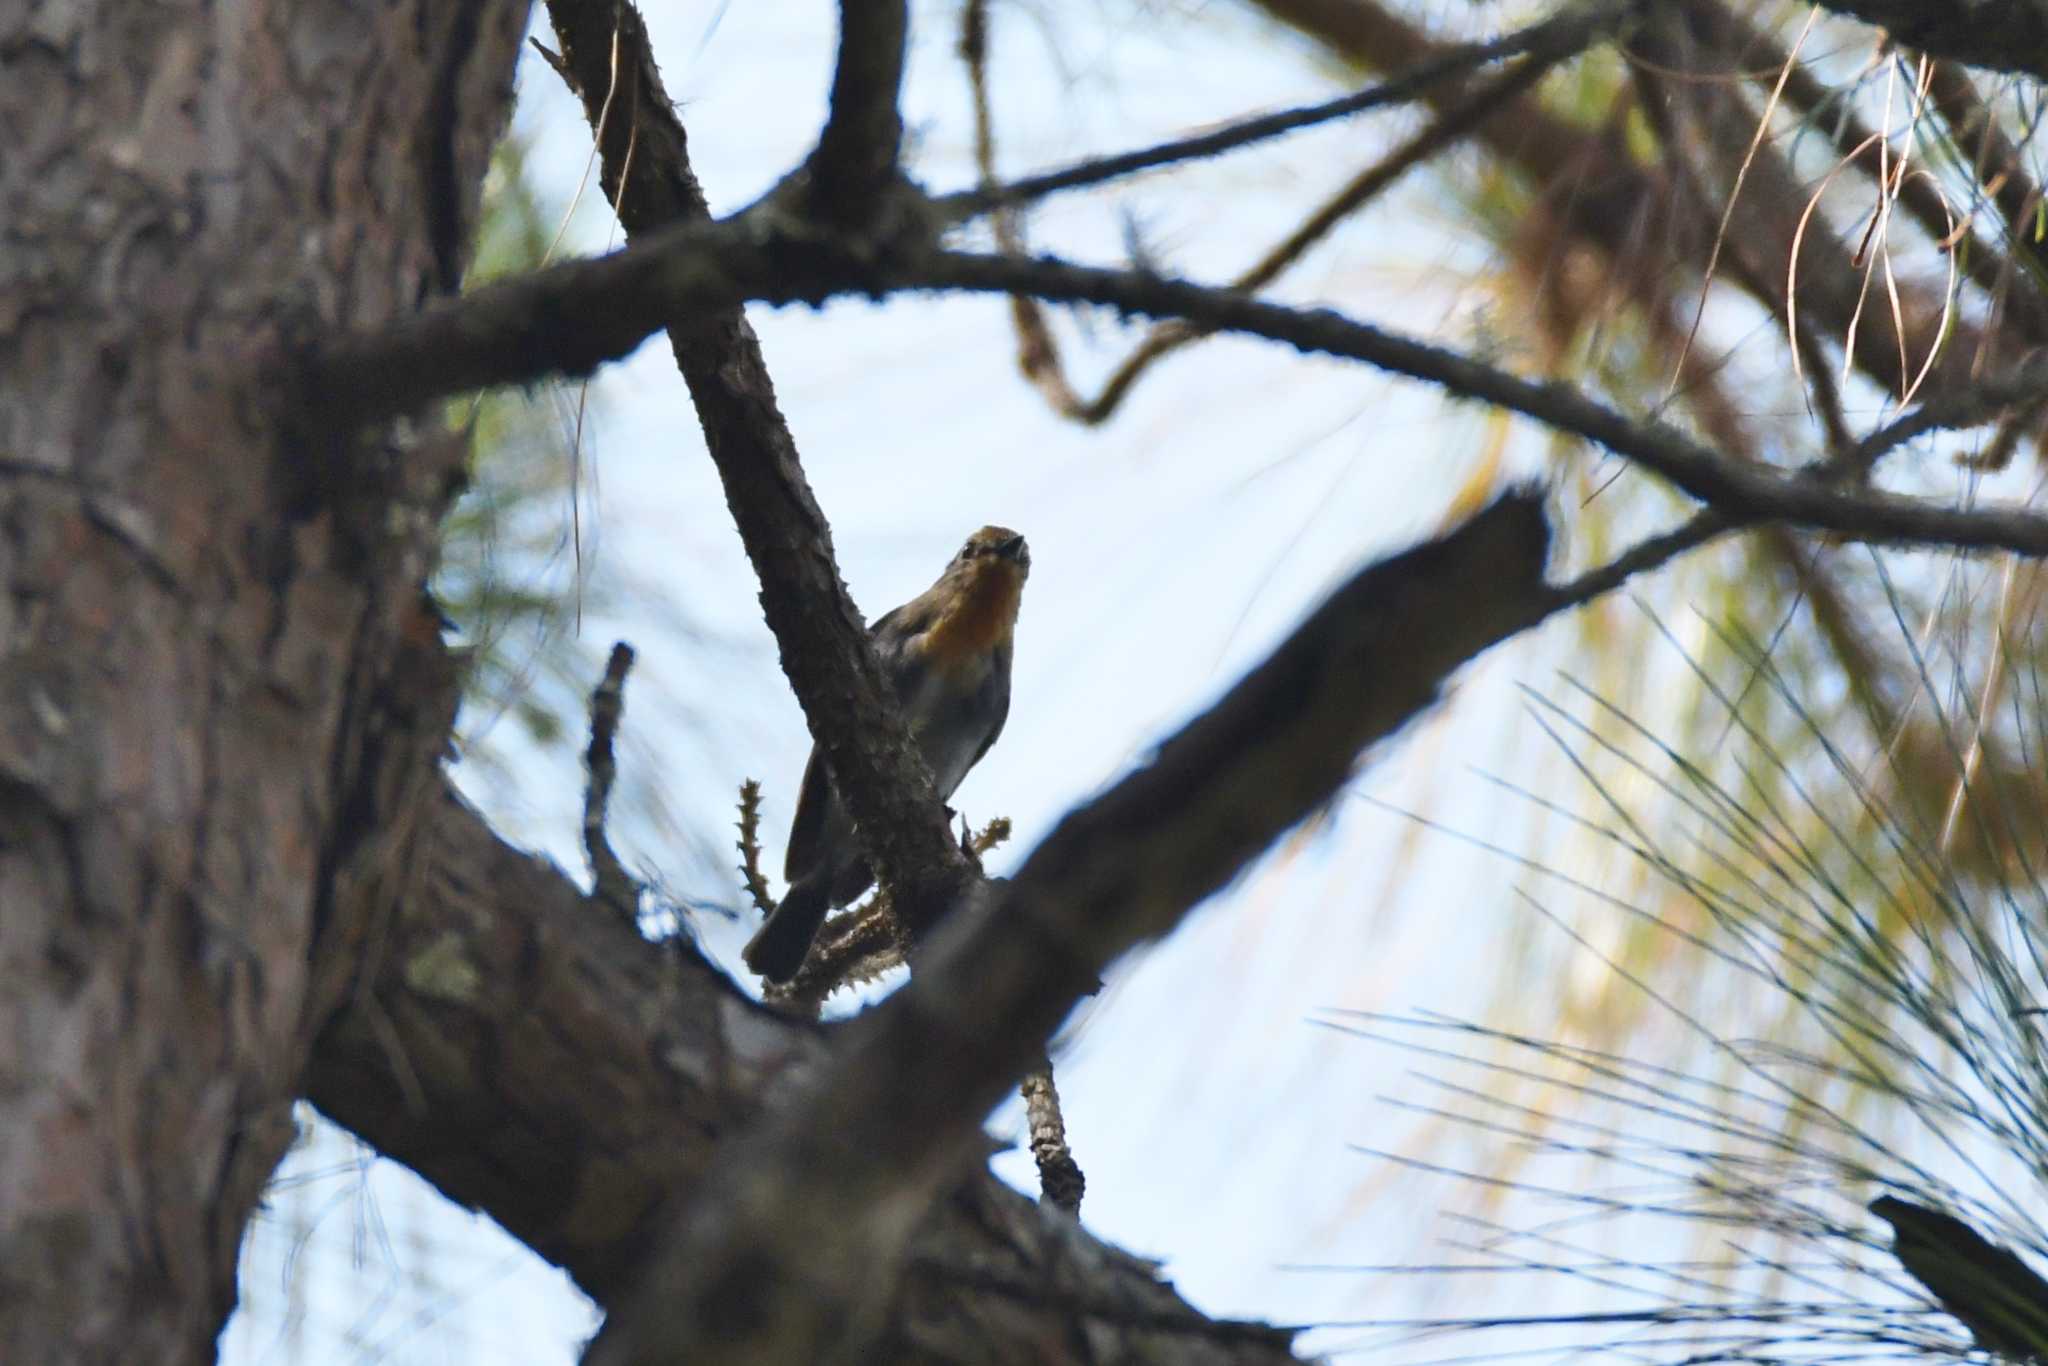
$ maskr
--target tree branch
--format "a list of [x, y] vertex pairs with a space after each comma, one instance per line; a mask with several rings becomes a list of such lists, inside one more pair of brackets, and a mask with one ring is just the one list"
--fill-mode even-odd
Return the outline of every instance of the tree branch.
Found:
[[[2010, 253], [1993, 249], [1977, 250], [1970, 241], [1968, 212], [1959, 215], [1930, 177], [1898, 174], [1886, 137], [1859, 115], [1844, 93], [1827, 84], [1756, 21], [1756, 15], [1735, 13], [1724, 3], [1695, 5], [1693, 13], [1710, 28], [1720, 51], [1742, 55], [1754, 87], [1769, 91], [1782, 77], [1784, 102], [1803, 117], [1805, 127], [1827, 135], [1843, 165], [1854, 166], [1879, 196], [1890, 192], [1919, 226], [1930, 243], [1946, 244], [1959, 271], [1998, 305], [2032, 343], [2048, 342], [2048, 302], [2029, 277], [2014, 275]], [[1929, 97], [1941, 112], [1960, 151], [1968, 158], [1956, 116], [1943, 100], [1968, 79], [1939, 62], [1929, 86]], [[2016, 250], [2036, 250], [2029, 233], [2015, 234], [2006, 240]], [[2013, 187], [2024, 193], [2027, 186], [2010, 184], [1995, 196], [2004, 206]], [[1804, 366], [1810, 385], [1823, 368], [1810, 361]]]
[[1639, 574], [1651, 571], [1679, 556], [1739, 529], [1744, 525], [1710, 508], [1694, 514], [1690, 519], [1671, 530], [1648, 537], [1602, 566], [1588, 571], [1555, 589], [1555, 602], [1560, 609], [1585, 603], [1616, 589]]
[[1819, 0], [1823, 8], [1884, 29], [1895, 43], [1919, 48], [1937, 56], [1995, 71], [2022, 72], [2048, 81], [2048, 0]]
[[1042, 1200], [1077, 1216], [1085, 1191], [1085, 1177], [1072, 1154], [1067, 1138], [1061, 1104], [1050, 1059], [1042, 1055], [1037, 1064], [1024, 1077], [1020, 1089], [1025, 1108], [1030, 1147], [1040, 1174]]
[[614, 744], [623, 713], [623, 686], [636, 656], [630, 646], [622, 641], [615, 643], [604, 674], [590, 700], [590, 735], [585, 757], [588, 776], [583, 813], [583, 843], [593, 874], [593, 899], [611, 908], [629, 923], [637, 924], [641, 886], [626, 870], [611, 843], [608, 830], [609, 805], [617, 773]]
[[[547, 267], [421, 310], [379, 331], [332, 339], [302, 361], [298, 381], [308, 403], [334, 420], [364, 424], [416, 410], [436, 398], [490, 387], [530, 383], [552, 375], [577, 377], [630, 353], [674, 318], [707, 315], [751, 299], [786, 302], [803, 296], [774, 287], [782, 270], [802, 271], [803, 254], [761, 227], [760, 220], [743, 214], [723, 221], [683, 224], [622, 251]], [[835, 291], [829, 288], [813, 293], [814, 302]]]
[[[1707, 263], [1722, 242], [1721, 274], [1775, 315], [1785, 310], [1785, 280], [1806, 192], [1787, 194], [1779, 166], [1771, 167], [1736, 200], [1726, 237], [1717, 231], [1725, 200], [1702, 200], [1693, 187], [1698, 169], [1690, 153], [1644, 165], [1615, 125], [1587, 131], [1533, 97], [1513, 103], [1481, 127], [1480, 142], [1526, 184], [1534, 204], [1561, 224], [1570, 243], [1597, 251], [1619, 296], [1640, 300], [1652, 314], [1670, 311], [1686, 289], [1705, 286]], [[1444, 51], [1399, 7], [1377, 0], [1248, 0], [1258, 8], [1304, 32], [1341, 59], [1375, 70], [1398, 70]], [[1799, 255], [1800, 313], [1811, 313], [1821, 334], [1845, 339], [1855, 328], [1858, 365], [1885, 387], [1904, 390], [1889, 308], [1856, 321], [1863, 274], [1850, 249], [1826, 247], [1810, 223]], [[1911, 310], [1906, 352], [1921, 358], [1939, 343], [1945, 358], [1928, 378], [1934, 392], [1967, 386], [1969, 374], [1960, 358], [1992, 362], [2005, 334], [1963, 312], [1941, 322], [1939, 308]], [[1728, 70], [1710, 66], [1688, 78], [1686, 104], [1709, 117], [1721, 136], [1703, 188], [1731, 189], [1758, 126], [1759, 110], [1736, 111]], [[1425, 96], [1439, 111], [1466, 96], [1469, 83], [1446, 80]], [[1664, 5], [1648, 11], [1653, 20], [1675, 15], [1703, 22], [1704, 7]], [[1646, 98], [1639, 110], [1658, 124], [1660, 100]], [[1671, 82], [1647, 79], [1645, 88], [1675, 94]], [[1674, 70], [1694, 63], [1652, 59]], [[1922, 289], [1918, 301], [1938, 303], [1938, 297]]]
[[2048, 356], [2036, 356], [2007, 376], [1979, 383], [1972, 388], [1928, 401], [1868, 435], [1845, 453], [1839, 465], [1844, 473], [1857, 477], [1865, 477], [1888, 452], [1934, 431], [1962, 429], [1991, 423], [2013, 407], [2039, 400], [2048, 381]]
[[[2005, 134], [1991, 108], [1986, 105], [1970, 74], [1952, 62], [1937, 62], [1929, 74], [1928, 96], [1950, 131], [1950, 137], [1971, 176], [1973, 187], [1996, 205], [2003, 219], [2003, 240], [2008, 252], [2025, 256], [2036, 272], [2022, 276], [2029, 301], [2038, 298], [2033, 282], [2048, 265], [2048, 250], [2035, 234], [2033, 220], [2041, 205], [2042, 191], [2030, 173], [2028, 159]], [[1979, 270], [2011, 266], [1996, 252], [1983, 252], [1976, 263]]]
[[[444, 785], [424, 818], [411, 889], [357, 990], [313, 1045], [306, 1095], [328, 1115], [468, 1208], [481, 1210], [567, 1273], [602, 1306], [615, 1305], [654, 1250], [664, 1208], [697, 1195], [720, 1135], [745, 1131], [775, 1096], [806, 1085], [830, 1060], [830, 1032], [753, 1004], [686, 944], [651, 945], [616, 917], [597, 913], [556, 867], [508, 846]], [[1294, 1361], [1284, 1331], [1208, 1319], [1191, 1308], [1144, 1262], [1096, 1242], [1071, 1221], [1052, 1219], [983, 1170], [920, 1215], [876, 1359], [908, 1363], [1077, 1362], [1079, 1356], [1041, 1356], [1049, 1344], [1093, 1342], [1108, 1359], [1275, 1366]]]
[[[1253, 266], [1230, 281], [1230, 288], [1251, 293], [1264, 287], [1324, 236], [1419, 164], [1465, 136], [1504, 102], [1517, 98], [1550, 72], [1567, 53], [1537, 52], [1474, 89], [1468, 100], [1445, 110], [1350, 180]], [[1110, 418], [1144, 372], [1160, 358], [1209, 334], [1178, 320], [1157, 324], [1103, 383], [1094, 400], [1083, 400], [1071, 385], [1038, 301], [1026, 295], [1012, 295], [1013, 317], [1018, 335], [1020, 368], [1059, 414], [1090, 426]], [[978, 31], [962, 41], [974, 96], [977, 161], [986, 180], [994, 181], [992, 118], [986, 92], [986, 59], [984, 38]], [[1024, 241], [1011, 213], [999, 209], [994, 220], [995, 246], [1004, 255], [1025, 255]], [[981, 7], [969, 6], [966, 23], [979, 22]]]
[[[809, 487], [758, 342], [737, 304], [751, 293], [742, 289], [722, 299], [674, 298], [653, 314], [665, 325], [746, 551], [760, 581], [763, 612], [780, 650], [781, 662], [879, 872], [906, 907], [948, 906], [974, 873], [955, 845], [928, 773], [887, 691], [861, 618], [839, 577], [827, 523]], [[695, 233], [754, 242], [733, 254], [766, 272], [753, 285], [802, 276], [818, 251], [764, 243], [750, 223], [787, 223], [787, 217], [764, 209], [715, 225], [689, 163], [687, 137], [662, 86], [637, 9], [600, 0], [550, 0], [549, 14], [562, 48], [561, 66], [599, 135], [601, 182], [634, 244], [609, 261], [697, 249]], [[851, 2], [841, 62], [873, 67], [886, 37], [857, 24], [851, 13], [869, 8]], [[658, 271], [621, 272], [618, 296], [659, 285]], [[600, 308], [584, 315], [592, 328], [611, 325]]]
[[[2048, 555], [2048, 517], [2021, 510], [1961, 510], [1873, 490], [1840, 488], [1806, 472], [1785, 472], [1726, 459], [1664, 423], [1634, 420], [1581, 394], [1566, 382], [1532, 382], [1454, 351], [1346, 318], [1330, 310], [1298, 310], [1165, 277], [1076, 265], [1049, 258], [1020, 259], [937, 251], [915, 265], [922, 287], [1029, 293], [1039, 298], [1098, 304], [1145, 316], [1184, 318], [1201, 325], [1279, 340], [1302, 350], [1347, 357], [1439, 385], [1454, 396], [1479, 400], [1524, 414], [1558, 430], [1586, 438], [1648, 469], [1708, 506], [1741, 521], [1784, 521], [1858, 540], [1977, 549], [2007, 549], [2033, 557]], [[1952, 426], [1980, 408], [1979, 401], [1961, 393], [1914, 410], [1930, 426]], [[1987, 387], [1996, 395], [2007, 391], [2002, 383]]]
[[841, 42], [830, 95], [830, 113], [816, 148], [808, 160], [807, 209], [821, 220], [849, 224], [868, 221], [880, 206], [886, 189], [898, 178], [897, 165], [903, 128], [898, 104], [908, 33], [906, 0], [840, 0]]
[[[566, 358], [629, 351], [653, 311], [685, 313], [711, 299], [813, 300], [838, 293], [960, 289], [1107, 305], [1120, 311], [1265, 337], [1308, 351], [1347, 357], [1437, 384], [1456, 395], [1496, 404], [1597, 443], [1656, 473], [1701, 501], [1741, 520], [1780, 520], [1859, 540], [2048, 554], [2048, 518], [2018, 510], [1960, 510], [1870, 490], [1854, 490], [1725, 459], [1662, 423], [1634, 421], [1563, 384], [1531, 382], [1459, 353], [1318, 309], [1292, 309], [1234, 293], [1140, 272], [1081, 266], [1049, 258], [1018, 259], [939, 250], [888, 262], [849, 257], [804, 272], [788, 264], [787, 242], [771, 246], [741, 219], [671, 230], [612, 256], [543, 271], [331, 350], [320, 370], [333, 377], [380, 372], [388, 381], [383, 394], [409, 383], [414, 404], [447, 388], [445, 378], [495, 366], [500, 381], [529, 380], [564, 367]], [[757, 501], [734, 494], [731, 478], [751, 479], [755, 471], [720, 461], [736, 516], [752, 508], [750, 548], [765, 585], [793, 577], [780, 569], [784, 552], [818, 556], [803, 579], [844, 603], [822, 518], [804, 485], [800, 501], [786, 481]], [[1921, 420], [1950, 426], [1948, 414], [1975, 411], [1968, 393], [1930, 402]], [[802, 668], [803, 652], [793, 653], [771, 602], [770, 621], [784, 647], [784, 668]], [[836, 630], [817, 636], [852, 654], [851, 634]], [[939, 821], [926, 847], [947, 844]], [[815, 721], [838, 770], [841, 755]], [[815, 701], [793, 677], [809, 716]]]
[[1371, 109], [1412, 103], [1436, 83], [1503, 59], [1525, 54], [1547, 66], [1581, 51], [1613, 31], [1626, 15], [1640, 6], [1640, 0], [1611, 0], [1572, 9], [1495, 40], [1451, 47], [1388, 80], [1334, 99], [1244, 119], [1203, 134], [1167, 141], [1151, 147], [1088, 160], [1002, 184], [937, 197], [932, 202], [947, 223], [959, 223], [999, 208], [1012, 207], [1062, 192], [1222, 154]]

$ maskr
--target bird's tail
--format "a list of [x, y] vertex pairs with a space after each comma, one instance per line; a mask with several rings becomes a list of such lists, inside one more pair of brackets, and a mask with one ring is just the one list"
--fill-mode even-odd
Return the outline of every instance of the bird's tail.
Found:
[[746, 964], [770, 983], [782, 983], [792, 978], [800, 967], [830, 905], [831, 877], [814, 875], [792, 885], [778, 906], [742, 952]]

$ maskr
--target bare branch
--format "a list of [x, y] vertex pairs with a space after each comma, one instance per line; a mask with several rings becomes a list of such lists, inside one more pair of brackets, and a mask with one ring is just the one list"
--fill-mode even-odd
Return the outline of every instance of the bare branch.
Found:
[[[1967, 214], [1961, 220], [1929, 177], [1889, 175], [1896, 165], [1883, 134], [1874, 129], [1834, 87], [1822, 81], [1748, 14], [1735, 14], [1726, 4], [1697, 4], [1692, 12], [1713, 27], [1720, 50], [1745, 55], [1753, 83], [1767, 87], [1783, 76], [1785, 103], [1805, 116], [1806, 126], [1828, 136], [1842, 162], [1865, 174], [1877, 194], [1893, 193], [1930, 241], [1952, 252], [1962, 274], [2001, 306], [2034, 342], [2048, 342], [2048, 302], [2027, 278], [2014, 279], [2008, 253], [1968, 249]], [[1954, 133], [1960, 121], [1944, 100], [1958, 93], [1954, 81], [1968, 79], [1945, 69], [1938, 63], [1929, 86], [1929, 96]], [[1823, 373], [1810, 358], [1803, 365], [1809, 386]], [[2024, 249], [2031, 246], [2031, 233], [2014, 243]], [[2001, 186], [2000, 202], [2010, 202]]]
[[[1739, 519], [1786, 521], [1860, 540], [2048, 554], [2048, 518], [2018, 510], [1960, 510], [1869, 490], [1851, 489], [1727, 460], [1663, 423], [1636, 422], [1561, 383], [1536, 384], [1456, 352], [1318, 309], [1291, 309], [1229, 291], [1137, 272], [943, 250], [884, 261], [851, 256], [823, 264], [807, 279], [790, 264], [789, 242], [771, 244], [776, 229], [749, 231], [745, 214], [738, 221], [674, 230], [599, 261], [552, 268], [335, 349], [329, 369], [403, 371], [396, 358], [410, 358], [415, 382], [434, 363], [450, 374], [496, 363], [511, 378], [534, 378], [553, 367], [536, 363], [548, 347], [530, 343], [533, 317], [554, 315], [558, 334], [607, 337], [621, 354], [651, 313], [735, 294], [772, 301], [850, 293], [956, 288], [1105, 305], [1130, 313], [1266, 337], [1308, 351], [1348, 357], [1440, 385], [1453, 394], [1500, 405], [1595, 442], [1656, 473], [1701, 501]], [[829, 556], [829, 537], [789, 445], [778, 463], [765, 466], [712, 446], [764, 588], [787, 670], [806, 669], [806, 651], [790, 644], [813, 632], [813, 643], [873, 660]], [[1994, 384], [1935, 398], [1880, 437], [1955, 424], [2003, 389]], [[925, 850], [948, 849], [919, 866], [959, 869], [934, 800]], [[715, 348], [684, 362], [693, 392], [721, 381]], [[862, 786], [857, 767], [834, 745], [856, 746], [813, 722], [848, 787]], [[791, 674], [807, 710], [832, 703], [829, 672], [803, 682]], [[803, 592], [846, 607], [842, 623], [825, 631]], [[759, 395], [744, 398], [737, 413], [749, 424], [773, 392], [762, 369]], [[788, 584], [794, 595], [781, 622], [769, 584]], [[678, 340], [679, 355], [691, 356], [706, 334], [695, 329]], [[891, 735], [902, 732], [890, 709]]]
[[1547, 67], [1580, 52], [1611, 33], [1637, 5], [1633, 0], [1605, 0], [1599, 4], [1582, 5], [1495, 40], [1449, 47], [1393, 78], [1338, 98], [1244, 119], [1203, 134], [1168, 141], [1148, 148], [1088, 160], [1007, 183], [936, 197], [934, 204], [947, 222], [960, 222], [985, 213], [1152, 170], [1212, 157], [1368, 110], [1412, 103], [1440, 81], [1522, 53]]
[[[1184, 318], [1201, 325], [1266, 337], [1308, 351], [1348, 357], [1439, 385], [1454, 395], [1495, 404], [1588, 439], [1654, 472], [1698, 500], [1738, 520], [1788, 522], [1858, 540], [1976, 549], [2006, 549], [2034, 557], [2048, 555], [2048, 517], [2017, 509], [1962, 510], [1872, 490], [1840, 488], [1805, 472], [1791, 473], [1730, 461], [1663, 423], [1632, 420], [1562, 382], [1536, 383], [1450, 350], [1355, 321], [1328, 310], [1295, 310], [1241, 295], [1156, 276], [1082, 266], [1046, 258], [1017, 259], [938, 251], [916, 265], [915, 273], [935, 287], [1030, 293], [1041, 298], [1100, 304], [1147, 317]], [[1955, 425], [1985, 403], [1971, 392], [1929, 402], [1910, 416], [1935, 426]], [[1994, 397], [2006, 387], [1984, 386]]]
[[743, 216], [718, 223], [689, 223], [652, 236], [646, 244], [594, 258], [568, 261], [430, 307], [375, 333], [332, 339], [304, 361], [300, 382], [310, 404], [333, 419], [363, 423], [415, 410], [436, 398], [494, 386], [528, 383], [550, 375], [581, 376], [630, 353], [673, 318], [705, 316], [753, 297], [777, 275], [774, 245]]
[[2048, 1283], [2013, 1252], [1986, 1239], [1981, 1233], [1954, 1215], [1886, 1193], [1870, 1203], [1869, 1209], [1893, 1227], [1893, 1252], [1906, 1272], [1969, 1331], [1979, 1349], [2012, 1363], [2038, 1360], [2048, 1345]]
[[[1701, 273], [1712, 250], [1724, 200], [1702, 200], [1690, 183], [1694, 159], [1676, 155], [1647, 166], [1628, 147], [1619, 123], [1586, 130], [1532, 96], [1509, 104], [1481, 127], [1478, 141], [1528, 186], [1541, 210], [1555, 219], [1572, 245], [1598, 252], [1617, 287], [1653, 312], [1665, 312]], [[1311, 36], [1344, 59], [1381, 71], [1399, 70], [1445, 49], [1415, 23], [1407, 7], [1377, 0], [1252, 0], [1258, 7]], [[1766, 309], [1783, 312], [1787, 261], [1792, 259], [1793, 231], [1808, 196], [1795, 185], [1788, 196], [1782, 164], [1773, 164], [1749, 184], [1731, 219], [1727, 255], [1740, 259], [1729, 277]], [[1635, 72], [1650, 97], [1638, 106], [1654, 127], [1668, 123], [1658, 92], [1675, 94], [1706, 119], [1718, 148], [1707, 165], [1734, 174], [1757, 127], [1756, 113], [1737, 110], [1725, 51], [1704, 65], [1678, 53], [1643, 53], [1662, 68], [1693, 72], [1680, 90]], [[1941, 297], [1919, 289], [1905, 311], [1911, 356], [1924, 357], [1939, 341], [1946, 357], [1930, 378], [1935, 392], [1968, 384], [1960, 357], [1996, 359], [2000, 334], [1967, 314], [1939, 323]], [[1862, 292], [1861, 275], [1848, 248], [1826, 246], [1809, 231], [1799, 255], [1800, 313], [1811, 312], [1822, 335], [1846, 337]], [[1856, 361], [1881, 384], [1903, 391], [1889, 308], [1860, 328]], [[1469, 92], [1468, 82], [1445, 81], [1425, 95], [1440, 110]], [[1675, 15], [1703, 23], [1707, 7], [1663, 5], [1646, 11], [1652, 22]]]
[[1699, 512], [1673, 530], [1649, 537], [1608, 563], [1583, 574], [1554, 590], [1557, 604], [1560, 608], [1585, 603], [1616, 589], [1635, 576], [1661, 567], [1676, 557], [1744, 526], [1712, 508]]
[[603, 677], [590, 698], [590, 740], [585, 755], [588, 775], [583, 816], [583, 840], [594, 878], [594, 899], [619, 913], [629, 923], [637, 923], [640, 887], [618, 858], [607, 833], [609, 803], [616, 776], [614, 741], [623, 711], [623, 687], [635, 657], [632, 648], [623, 641], [614, 644]]
[[736, 846], [742, 857], [739, 868], [744, 886], [754, 907], [764, 916], [773, 912], [775, 904], [760, 866], [759, 828], [761, 785], [757, 780], [747, 779], [742, 782], [740, 793], [740, 813], [737, 825], [739, 836]]
[[[2025, 255], [2037, 271], [2048, 269], [2048, 249], [2036, 234], [2034, 220], [2042, 201], [2042, 191], [2029, 172], [2028, 159], [2013, 145], [1982, 98], [1970, 74], [1951, 62], [1937, 62], [1930, 74], [1929, 96], [1972, 172], [1973, 183], [1999, 208], [2005, 227], [2004, 242], [2011, 251]], [[1980, 269], [1989, 268], [2000, 254], [1986, 252]]]
[[820, 929], [812, 951], [791, 981], [768, 989], [766, 999], [814, 1019], [833, 992], [851, 986], [873, 983], [907, 962], [905, 934], [892, 909], [888, 890], [884, 888], [846, 914], [830, 917]]
[[1932, 432], [1979, 426], [1996, 420], [2009, 409], [2037, 402], [2048, 380], [2048, 357], [2036, 357], [2001, 379], [1982, 382], [1968, 389], [1929, 401], [1876, 430], [1852, 447], [1841, 462], [1842, 472], [1853, 477], [1866, 477], [1886, 453]]
[[[845, 913], [828, 918], [818, 933], [813, 950], [790, 982], [768, 990], [768, 999], [814, 1018], [832, 993], [849, 986], [876, 982], [887, 973], [907, 963], [909, 945], [904, 927], [894, 912], [890, 891], [886, 886], [877, 888], [873, 896]], [[970, 857], [977, 861], [1009, 838], [1013, 827], [1008, 817], [996, 817], [966, 842]]]
[[1068, 1145], [1061, 1106], [1050, 1059], [1042, 1057], [1040, 1064], [1027, 1073], [1019, 1087], [1025, 1106], [1030, 1147], [1040, 1174], [1042, 1197], [1047, 1203], [1077, 1215], [1085, 1190], [1085, 1178]]
[[[1342, 222], [1400, 180], [1409, 170], [1461, 139], [1507, 101], [1531, 88], [1568, 53], [1536, 53], [1474, 90], [1468, 99], [1448, 108], [1350, 180], [1260, 260], [1233, 280], [1230, 287], [1247, 292], [1261, 289]], [[1067, 379], [1053, 338], [1034, 299], [1012, 295], [1020, 346], [1020, 366], [1061, 415], [1091, 426], [1111, 417], [1145, 371], [1159, 359], [1209, 333], [1176, 320], [1155, 326], [1105, 381], [1094, 400], [1082, 400]], [[977, 157], [992, 180], [991, 143], [984, 68], [978, 53], [969, 53], [969, 67], [975, 94]], [[1007, 254], [1023, 253], [1021, 234], [1007, 229], [1007, 214], [997, 212], [996, 245]], [[980, 11], [970, 5], [969, 21]]]

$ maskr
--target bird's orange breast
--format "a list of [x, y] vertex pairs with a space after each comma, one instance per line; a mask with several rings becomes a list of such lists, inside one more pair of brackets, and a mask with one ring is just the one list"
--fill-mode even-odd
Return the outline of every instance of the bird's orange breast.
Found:
[[981, 565], [970, 581], [954, 598], [945, 613], [925, 632], [924, 653], [938, 667], [951, 670], [984, 660], [988, 651], [1012, 633], [1021, 598], [1022, 578], [1015, 568], [1003, 562]]

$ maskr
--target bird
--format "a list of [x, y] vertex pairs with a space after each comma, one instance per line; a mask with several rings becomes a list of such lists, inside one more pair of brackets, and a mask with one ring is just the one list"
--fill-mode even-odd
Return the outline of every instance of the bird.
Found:
[[1979, 1348], [2012, 1361], [2041, 1361], [2048, 1357], [2048, 1283], [2012, 1252], [1987, 1240], [1968, 1224], [1952, 1215], [1887, 1194], [1871, 1202], [1867, 1207], [1894, 1228], [1894, 1253], [1903, 1267], [1947, 1311], [1966, 1326]]
[[[930, 589], [882, 616], [869, 627], [874, 649], [906, 723], [933, 778], [937, 796], [944, 802], [1002, 733], [1009, 711], [1013, 635], [1031, 557], [1024, 537], [1007, 527], [988, 525], [971, 534]], [[784, 864], [789, 890], [741, 954], [748, 967], [772, 984], [786, 982], [797, 973], [827, 912], [851, 903], [873, 884], [873, 874], [849, 813], [837, 792], [823, 748], [814, 743], [803, 777]]]

